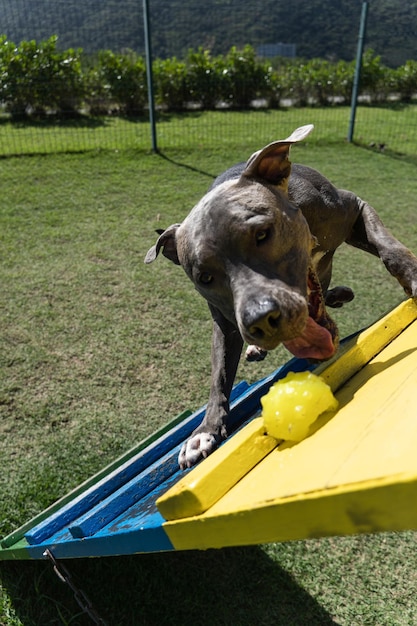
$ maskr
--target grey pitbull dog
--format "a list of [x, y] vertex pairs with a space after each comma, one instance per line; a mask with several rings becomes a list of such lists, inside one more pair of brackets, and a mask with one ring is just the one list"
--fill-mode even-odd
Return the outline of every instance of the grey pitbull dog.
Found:
[[168, 259], [182, 266], [200, 294], [206, 299], [213, 318], [211, 389], [204, 419], [181, 449], [179, 460], [181, 468], [190, 467], [213, 451], [226, 436], [229, 399], [244, 341], [254, 345], [249, 350], [249, 358], [261, 358], [281, 343], [296, 356], [317, 360], [330, 359], [337, 347], [337, 330], [324, 305], [336, 307], [354, 298], [348, 287], [329, 289], [334, 252], [344, 242], [379, 257], [392, 275], [396, 277], [408, 295], [417, 296], [417, 258], [387, 231], [373, 208], [350, 191], [337, 189], [315, 169], [299, 165], [291, 166], [288, 156], [292, 144], [305, 138], [314, 126], [308, 125], [298, 129], [287, 139], [274, 142], [252, 155], [247, 162], [233, 167], [217, 178], [209, 191], [191, 211], [181, 224], [175, 224], [163, 231], [144, 259], [147, 264], [153, 262], [161, 250]]

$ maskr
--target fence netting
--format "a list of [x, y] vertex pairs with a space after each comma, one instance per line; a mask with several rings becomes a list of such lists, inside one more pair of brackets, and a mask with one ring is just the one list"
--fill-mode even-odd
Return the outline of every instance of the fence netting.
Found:
[[[272, 44], [277, 54], [293, 54], [306, 49], [306, 42], [295, 41], [294, 22], [288, 14], [288, 3], [276, 1], [272, 12], [264, 0], [252, 4], [250, 13], [246, 5], [236, 0], [208, 0], [199, 4], [186, 0], [167, 0], [162, 3], [149, 0], [149, 8], [153, 59], [184, 59], [190, 50], [207, 49], [214, 55], [226, 54], [234, 46], [238, 49], [248, 44], [264, 55]], [[35, 40], [41, 41], [57, 35], [57, 49], [81, 48], [89, 63], [94, 63], [100, 51], [105, 50], [121, 53], [132, 50], [135, 54], [145, 56], [143, 4], [141, 0], [84, 0], [36, 0], [0, 0], [1, 20], [0, 33], [13, 43]], [[0, 155], [44, 153], [131, 148], [149, 150], [151, 146], [151, 131], [146, 107], [140, 116], [120, 115], [111, 111], [102, 112], [81, 111], [81, 115], [64, 117], [42, 116], [11, 117], [2, 99], [0, 90]], [[257, 146], [285, 135], [298, 125], [312, 122], [316, 125], [315, 140], [338, 141], [346, 139], [351, 112], [348, 102], [339, 105], [300, 107], [290, 101], [273, 109], [265, 108], [264, 103], [258, 101], [239, 113], [239, 127], [246, 129], [241, 144]], [[228, 106], [220, 106], [208, 111], [193, 109], [179, 112], [158, 109], [156, 117], [157, 144], [160, 150], [172, 148], [188, 149], [220, 147], [231, 138], [236, 143], [235, 114], [229, 115]], [[392, 106], [374, 106], [364, 103], [358, 106], [354, 139], [381, 150], [389, 149], [414, 155], [417, 151], [417, 110], [414, 105]], [[338, 33], [353, 60], [355, 56], [361, 7], [358, 1], [356, 27], [347, 32], [345, 28]], [[285, 16], [285, 40], [277, 41], [278, 33], [283, 33], [282, 23]], [[308, 20], [308, 8], [305, 4], [304, 19]]]

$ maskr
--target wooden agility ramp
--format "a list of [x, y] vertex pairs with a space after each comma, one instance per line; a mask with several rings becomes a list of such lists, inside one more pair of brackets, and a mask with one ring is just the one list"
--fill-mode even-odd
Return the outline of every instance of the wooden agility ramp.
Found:
[[47, 549], [57, 558], [118, 555], [175, 550], [216, 548], [335, 535], [411, 529], [417, 529], [417, 303], [408, 299], [370, 327], [344, 342], [335, 358], [313, 369], [331, 386], [339, 402], [338, 412], [319, 418], [308, 438], [297, 444], [281, 443], [265, 434], [260, 413], [260, 399], [274, 382], [292, 371], [307, 369], [307, 361], [293, 359], [266, 378], [253, 385], [240, 383], [234, 387], [231, 418], [235, 432], [219, 449], [195, 468], [183, 472], [178, 469], [177, 456], [182, 443], [201, 420], [205, 409], [184, 413], [56, 503], [4, 539], [1, 544], [0, 559], [42, 559]]

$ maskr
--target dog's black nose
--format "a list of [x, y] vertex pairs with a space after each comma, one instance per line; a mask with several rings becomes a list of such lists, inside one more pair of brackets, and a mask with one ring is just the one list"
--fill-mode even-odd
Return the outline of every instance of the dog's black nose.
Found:
[[260, 340], [273, 334], [277, 329], [279, 324], [280, 312], [278, 311], [274, 311], [263, 317], [258, 319], [256, 323], [250, 326], [249, 331], [251, 335], [255, 339]]
[[281, 313], [275, 303], [267, 300], [262, 302], [246, 311], [244, 317], [243, 321], [251, 336], [255, 340], [259, 341], [275, 334], [280, 324]]

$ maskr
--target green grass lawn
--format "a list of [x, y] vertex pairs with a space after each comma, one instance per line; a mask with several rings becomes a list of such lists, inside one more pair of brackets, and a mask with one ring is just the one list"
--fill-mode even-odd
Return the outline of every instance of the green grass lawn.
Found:
[[[207, 400], [209, 382], [210, 321], [207, 308], [181, 270], [162, 258], [149, 267], [143, 264], [144, 255], [156, 238], [154, 230], [182, 220], [218, 173], [263, 145], [242, 127], [233, 140], [209, 151], [167, 148], [164, 157], [131, 150], [1, 159], [0, 254], [1, 258], [0, 333], [0, 536], [7, 534], [184, 409], [199, 407]], [[74, 561], [68, 563], [74, 578], [90, 596], [98, 612], [112, 625], [263, 625], [302, 626], [342, 625], [403, 626], [416, 624], [417, 534], [410, 532], [208, 551]], [[416, 168], [414, 162], [319, 137], [293, 148], [293, 160], [317, 167], [339, 186], [353, 189], [377, 208], [387, 225], [410, 247], [417, 251]], [[57, 579], [48, 563], [1, 562], [0, 626], [84, 625], [92, 622], [82, 615], [69, 589]], [[335, 280], [353, 287], [357, 299], [335, 314], [343, 336], [371, 322], [404, 298], [401, 290], [377, 260], [345, 246], [336, 261]], [[241, 364], [237, 377], [253, 381], [274, 369], [288, 356], [279, 349], [262, 364]], [[276, 133], [265, 141], [282, 138]]]
[[[200, 150], [228, 153], [231, 145], [244, 151], [249, 146], [266, 144], [280, 131], [280, 139], [288, 136], [293, 129], [307, 123], [314, 123], [316, 127], [311, 142], [340, 143], [347, 137], [351, 112], [348, 106], [291, 108], [277, 110], [221, 111], [158, 114], [156, 127], [159, 150]], [[81, 118], [71, 120], [54, 120], [24, 123], [0, 119], [0, 156], [67, 153], [77, 153], [95, 150], [122, 150], [131, 149], [149, 151], [151, 147], [151, 134], [148, 118], [130, 119], [114, 117]], [[416, 157], [417, 135], [417, 105], [402, 105], [397, 104], [389, 107], [359, 106], [356, 113], [354, 140], [357, 144], [378, 149], [382, 147], [386, 152]]]

